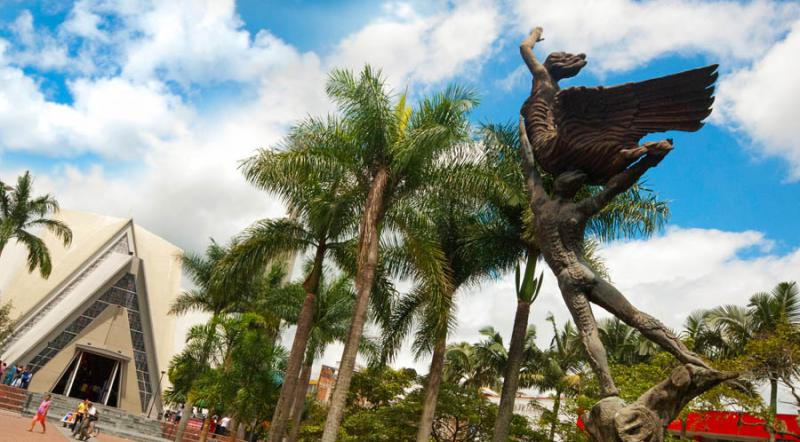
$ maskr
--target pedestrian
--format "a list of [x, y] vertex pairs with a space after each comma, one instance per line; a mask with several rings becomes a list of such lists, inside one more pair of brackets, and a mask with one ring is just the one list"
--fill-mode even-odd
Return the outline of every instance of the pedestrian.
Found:
[[87, 411], [83, 421], [78, 428], [78, 433], [77, 435], [80, 440], [86, 440], [91, 437], [94, 430], [95, 422], [99, 419], [98, 414], [98, 410], [92, 402], [89, 402]]
[[25, 389], [27, 390], [30, 383], [33, 375], [31, 370], [30, 367], [26, 367], [23, 372], [21, 376], [21, 388]]
[[230, 418], [226, 416], [222, 418], [219, 424], [220, 430], [220, 435], [224, 435], [223, 436], [228, 434], [228, 427], [230, 422]]
[[32, 432], [35, 425], [38, 421], [42, 427], [42, 434], [45, 434], [46, 430], [46, 425], [45, 423], [47, 415], [51, 405], [51, 395], [47, 394], [43, 399], [38, 408], [36, 414], [32, 420], [30, 427], [27, 431]]
[[11, 364], [7, 369], [5, 372], [5, 377], [3, 381], [3, 384], [11, 386], [16, 376], [17, 367], [13, 364]]
[[14, 379], [12, 383], [12, 386], [16, 388], [21, 388], [22, 386], [22, 379], [23, 369], [22, 365], [18, 365], [16, 368], [16, 373]]
[[208, 432], [213, 435], [216, 434], [217, 428], [217, 417], [215, 414], [211, 419], [209, 424], [209, 428]]
[[89, 399], [85, 398], [82, 402], [79, 403], [77, 409], [75, 417], [70, 427], [74, 436], [77, 432], [81, 425], [79, 425], [84, 418], [89, 409], [90, 403]]

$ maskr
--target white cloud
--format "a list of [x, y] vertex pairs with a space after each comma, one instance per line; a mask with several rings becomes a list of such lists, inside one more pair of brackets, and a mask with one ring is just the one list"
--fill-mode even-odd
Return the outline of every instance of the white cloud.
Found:
[[800, 16], [800, 5], [791, 2], [755, 1], [750, 2], [682, 0], [655, 1], [611, 0], [602, 1], [578, 0], [532, 2], [519, 0], [514, 4], [518, 17], [517, 27], [520, 32], [526, 32], [534, 26], [543, 26], [545, 40], [541, 46], [548, 51], [560, 50], [587, 53], [589, 58], [588, 68], [600, 72], [629, 70], [666, 54], [706, 54], [715, 60], [727, 63], [749, 61], [760, 57], [784, 34]]
[[135, 78], [150, 78], [157, 72], [167, 79], [184, 84], [231, 80], [238, 81], [251, 81], [266, 67], [280, 59], [290, 48], [264, 30], [252, 39], [250, 35], [243, 27], [243, 23], [235, 12], [235, 3], [231, 0], [211, 0], [200, 2], [155, 2], [151, 8], [126, 17], [127, 32], [136, 32], [136, 36], [124, 44], [123, 75]]
[[800, 84], [795, 77], [800, 68], [800, 21], [797, 21], [788, 36], [765, 53], [762, 59], [755, 62], [752, 66], [735, 71], [732, 75], [725, 77], [720, 83], [718, 97], [719, 121], [730, 124], [746, 133], [756, 144], [755, 149], [765, 155], [785, 158], [791, 167], [790, 178], [795, 180], [800, 179], [800, 139], [797, 135], [797, 104], [800, 100]]
[[59, 41], [47, 31], [40, 29], [35, 29], [33, 17], [29, 11], [24, 11], [8, 26], [17, 43], [14, 49], [13, 57], [18, 64], [26, 66], [33, 66], [44, 70], [64, 68], [69, 67], [70, 61], [67, 47], [64, 43]]
[[[283, 134], [287, 125], [309, 113], [325, 113], [329, 105], [322, 89], [324, 76], [316, 57], [296, 54], [266, 73], [250, 100], [222, 104], [213, 112], [197, 114], [179, 102], [173, 106], [161, 95], [147, 93], [146, 87], [130, 88], [130, 82], [122, 79], [98, 80], [109, 83], [102, 85], [92, 82], [74, 86], [80, 93], [74, 107], [59, 105], [58, 110], [74, 118], [76, 131], [69, 134], [97, 148], [96, 152], [125, 157], [125, 164], [94, 165], [88, 168], [76, 168], [67, 160], [39, 178], [37, 185], [43, 191], [54, 191], [64, 207], [124, 217], [132, 216], [145, 227], [188, 250], [203, 250], [210, 235], [223, 241], [257, 219], [282, 215], [283, 209], [279, 203], [246, 183], [237, 168], [239, 161], [252, 154], [256, 148], [275, 144]], [[0, 136], [12, 133], [9, 127], [3, 128], [0, 112]], [[4, 171], [6, 176], [20, 171]]]
[[143, 153], [153, 144], [174, 138], [184, 130], [184, 121], [191, 113], [185, 108], [180, 98], [171, 94], [158, 82], [136, 84], [121, 78], [78, 79], [68, 84], [75, 103], [68, 105], [50, 101], [42, 92], [38, 83], [26, 75], [21, 69], [0, 64], [0, 146], [11, 149], [44, 153], [57, 156], [66, 156], [86, 152], [96, 152], [108, 157], [129, 159]]
[[465, 70], [479, 69], [479, 62], [491, 53], [491, 46], [500, 35], [501, 21], [500, 12], [494, 2], [481, 0], [471, 0], [457, 3], [452, 8], [427, 16], [420, 15], [407, 3], [393, 3], [386, 6], [387, 14], [369, 23], [362, 29], [344, 39], [339, 45], [333, 56], [328, 61], [333, 66], [360, 69], [366, 62], [381, 68], [393, 84], [401, 85], [409, 81], [433, 83], [449, 79]]

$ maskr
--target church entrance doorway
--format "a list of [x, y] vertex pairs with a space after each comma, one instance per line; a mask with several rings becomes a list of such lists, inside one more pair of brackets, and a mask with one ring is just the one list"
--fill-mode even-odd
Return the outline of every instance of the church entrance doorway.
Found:
[[53, 390], [54, 393], [81, 399], [88, 399], [92, 402], [112, 406], [118, 406], [120, 378], [121, 377], [122, 361], [83, 350], [79, 350]]

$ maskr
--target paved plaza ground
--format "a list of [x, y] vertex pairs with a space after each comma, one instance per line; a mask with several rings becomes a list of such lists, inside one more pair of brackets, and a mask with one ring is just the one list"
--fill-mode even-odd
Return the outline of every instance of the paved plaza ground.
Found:
[[[33, 432], [27, 432], [30, 424], [30, 418], [25, 417], [5, 411], [0, 411], [0, 442], [62, 442], [70, 440], [76, 440], [69, 437], [69, 432], [60, 425], [54, 422], [48, 421], [46, 434], [41, 434], [41, 426], [37, 424]], [[100, 442], [124, 442], [129, 440], [109, 435], [100, 434], [97, 439], [90, 439], [91, 441]]]

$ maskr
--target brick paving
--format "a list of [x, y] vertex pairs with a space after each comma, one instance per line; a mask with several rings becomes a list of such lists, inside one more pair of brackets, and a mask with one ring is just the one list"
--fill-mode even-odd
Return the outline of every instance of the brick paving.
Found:
[[[0, 410], [0, 442], [64, 442], [70, 440], [76, 440], [70, 438], [68, 429], [64, 429], [60, 424], [50, 421], [47, 422], [47, 430], [45, 434], [41, 434], [41, 426], [37, 424], [33, 432], [27, 432], [31, 419], [12, 413]], [[90, 439], [90, 441], [97, 442], [129, 442], [129, 440], [101, 433], [96, 439]]]

